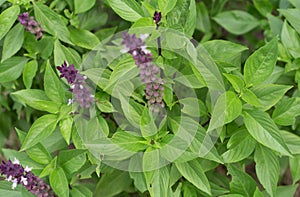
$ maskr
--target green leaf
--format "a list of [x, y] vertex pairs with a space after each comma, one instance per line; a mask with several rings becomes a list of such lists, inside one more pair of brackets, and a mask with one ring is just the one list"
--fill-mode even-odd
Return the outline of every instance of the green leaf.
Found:
[[24, 84], [27, 89], [31, 89], [30, 88], [32, 85], [32, 83], [38, 69], [38, 62], [36, 60], [32, 60], [28, 62], [25, 65], [23, 73], [23, 80]]
[[213, 18], [217, 23], [223, 27], [228, 31], [233, 34], [238, 35], [244, 34], [250, 31], [259, 25], [259, 21], [254, 17], [246, 12], [238, 10], [232, 10], [230, 11], [225, 11], [218, 14], [214, 17]]
[[108, 2], [111, 7], [119, 16], [125, 20], [129, 21], [134, 22], [143, 17], [145, 16], [141, 7], [136, 1], [126, 0], [108, 0]]
[[125, 148], [125, 149], [133, 152], [137, 152], [143, 150], [145, 150], [147, 147], [146, 140], [142, 137], [136, 135], [135, 136], [133, 132], [123, 131], [117, 131], [112, 137], [111, 141], [121, 147]]
[[242, 110], [242, 104], [240, 100], [234, 92], [228, 91], [227, 91], [220, 96], [217, 101], [214, 108], [209, 126], [208, 131], [210, 131], [223, 126], [223, 125], [228, 123], [232, 121], [238, 117], [241, 114]]
[[10, 30], [6, 36], [4, 40], [2, 54], [2, 62], [17, 53], [21, 48], [23, 44], [24, 38], [24, 27], [20, 24], [18, 24]]
[[261, 104], [256, 95], [250, 90], [246, 88], [244, 88], [241, 93], [241, 98], [246, 102], [254, 106], [259, 107], [261, 106]]
[[253, 197], [253, 195], [256, 189], [256, 183], [251, 176], [244, 172], [239, 169], [233, 165], [232, 164], [228, 164], [230, 165], [227, 165], [228, 175], [229, 173], [232, 177], [232, 181], [230, 183], [230, 188], [231, 192], [237, 194], [241, 194], [244, 196], [249, 197]]
[[185, 163], [175, 163], [176, 166], [179, 171], [183, 176], [184, 177], [195, 186], [202, 191], [203, 191], [208, 194], [211, 195], [211, 190], [209, 182], [203, 170], [202, 169], [201, 164], [196, 160], [192, 160], [192, 161]]
[[271, 13], [273, 8], [272, 3], [268, 0], [254, 0], [253, 2], [255, 7], [260, 13], [261, 14], [264, 16], [266, 16], [266, 15]]
[[60, 105], [54, 102], [49, 100], [44, 91], [36, 89], [29, 89], [25, 90], [21, 90], [16, 92], [11, 93], [11, 95], [17, 98], [20, 102], [38, 110], [45, 111], [52, 113], [58, 113]]
[[73, 150], [66, 150], [60, 151], [59, 155], [58, 156], [58, 161], [59, 165], [64, 171], [67, 175], [71, 175], [73, 173], [77, 171], [85, 164], [86, 160], [86, 150], [75, 149]]
[[263, 146], [259, 145], [256, 148], [254, 156], [254, 160], [256, 164], [255, 167], [257, 176], [260, 182], [264, 187], [270, 196], [276, 196], [276, 190], [277, 184], [279, 177], [279, 172], [280, 168], [279, 164], [279, 160], [278, 158], [273, 151]]
[[70, 138], [71, 136], [73, 123], [74, 121], [72, 117], [69, 117], [64, 119], [59, 122], [59, 126], [61, 133], [63, 137], [67, 143], [68, 144], [70, 144]]
[[64, 61], [66, 61], [70, 64], [75, 64], [73, 65], [77, 68], [79, 68], [81, 64], [81, 58], [79, 54], [74, 49], [67, 47], [66, 47], [59, 42], [61, 41], [56, 40], [54, 44], [54, 62], [56, 66], [62, 65]]
[[[83, 29], [69, 28], [71, 36], [71, 41], [75, 44], [81, 47], [88, 49], [92, 49], [96, 47], [100, 42], [96, 35], [95, 35], [89, 31]], [[82, 2], [81, 0], [80, 2]]]
[[2, 40], [2, 39], [10, 29], [13, 25], [14, 24], [16, 19], [17, 19], [19, 12], [20, 14], [20, 10], [19, 6], [15, 5], [15, 6], [10, 7], [2, 12], [0, 15], [0, 40]]
[[172, 193], [172, 191], [169, 185], [170, 173], [168, 166], [165, 166], [158, 169], [157, 170], [144, 172], [145, 177], [146, 181], [147, 187], [151, 196], [174, 196], [170, 194]]
[[92, 197], [93, 195], [93, 194], [90, 189], [82, 185], [75, 185], [77, 186], [72, 186], [71, 195], [73, 197]]
[[262, 105], [261, 109], [264, 111], [268, 110], [269, 109], [273, 106], [279, 101], [280, 101], [286, 92], [294, 86], [289, 86], [273, 84], [266, 84], [262, 85], [256, 86], [251, 89], [256, 96], [258, 97], [259, 101]]
[[277, 59], [278, 52], [277, 45], [277, 37], [275, 37], [268, 43], [264, 46], [257, 50], [246, 60], [244, 69], [244, 73], [245, 81], [248, 87], [250, 86], [259, 84], [263, 82], [268, 79], [268, 78], [272, 73], [275, 67], [275, 66]]
[[274, 111], [273, 112], [272, 117], [275, 122], [276, 123], [280, 125], [286, 126], [290, 125], [294, 125], [296, 117], [300, 115], [300, 99], [298, 98], [293, 97], [293, 98], [284, 99], [277, 105], [276, 106]]
[[239, 67], [241, 63], [241, 56], [242, 52], [248, 49], [248, 48], [242, 45], [237, 44], [229, 41], [221, 40], [213, 40], [203, 43], [203, 45], [204, 47], [212, 57], [215, 61], [223, 62], [228, 63], [235, 66]]
[[59, 194], [59, 197], [69, 197], [69, 187], [67, 178], [62, 168], [59, 167], [59, 168], [54, 169], [50, 174], [50, 183], [51, 187], [56, 194]]
[[28, 132], [23, 144], [22, 145], [21, 150], [24, 150], [29, 148], [40, 142], [50, 136], [56, 127], [57, 121], [57, 116], [52, 114], [47, 114], [37, 119], [33, 124]]
[[128, 172], [116, 170], [115, 170], [111, 173], [107, 173], [102, 176], [96, 187], [94, 191], [94, 196], [112, 197], [120, 193], [121, 192], [131, 184], [131, 181]]
[[177, 0], [158, 0], [158, 5], [159, 9], [165, 17], [175, 6], [177, 1]]
[[257, 141], [263, 145], [281, 153], [281, 154], [290, 156], [291, 154], [282, 137], [280, 134], [279, 130], [273, 121], [268, 114], [259, 110], [247, 110], [243, 112], [244, 120], [244, 122], [248, 131], [253, 138]]
[[233, 134], [230, 138], [227, 144], [227, 147], [229, 150], [222, 154], [223, 160], [224, 158], [225, 163], [232, 163], [240, 161], [248, 157], [253, 151], [256, 145], [256, 141], [251, 137], [245, 128], [241, 129], [240, 129]]
[[77, 14], [88, 11], [90, 9], [95, 5], [96, 1], [97, 0], [83, 0], [85, 1], [78, 0], [74, 0], [75, 14]]
[[0, 64], [0, 83], [3, 83], [13, 81], [20, 77], [23, 71], [23, 69], [28, 59], [27, 58], [15, 56], [8, 59], [7, 59]]
[[243, 80], [244, 79], [242, 79], [238, 76], [236, 75], [223, 73], [223, 74], [231, 84], [235, 91], [239, 93], [244, 89], [245, 84]]
[[299, 136], [287, 131], [281, 130], [280, 131], [282, 138], [283, 136], [284, 141], [288, 147], [292, 154], [297, 155], [295, 154], [300, 154], [300, 138]]
[[143, 137], [145, 138], [153, 136], [157, 133], [157, 128], [154, 121], [152, 114], [148, 108], [149, 107], [144, 107], [144, 108], [140, 121], [140, 129]]
[[297, 8], [300, 9], [300, 2], [296, 0], [290, 0], [288, 1], [292, 4]]
[[186, 18], [186, 21], [184, 25], [184, 33], [189, 36], [193, 36], [194, 31], [196, 26], [197, 13], [196, 9], [196, 5], [195, 0], [190, 0], [190, 2]]
[[283, 45], [289, 54], [294, 58], [299, 58], [300, 56], [300, 51], [299, 53], [300, 45], [300, 38], [298, 33], [291, 27], [289, 25], [287, 22], [288, 21], [285, 21], [282, 28], [281, 35], [281, 40]]
[[46, 67], [46, 69], [44, 79], [44, 86], [45, 92], [48, 98], [49, 98], [53, 101], [59, 103], [64, 103], [65, 95], [65, 91], [58, 77], [53, 70], [48, 60]]
[[38, 163], [43, 164], [48, 164], [52, 159], [51, 155], [50, 154], [46, 148], [40, 143], [39, 143], [34, 146], [26, 150], [26, 152], [30, 158]]
[[57, 13], [52, 10], [47, 6], [41, 3], [34, 3], [34, 10], [35, 16], [38, 22], [40, 22], [43, 29], [45, 31], [54, 36], [67, 43], [72, 44], [70, 40], [70, 33], [65, 24], [63, 20]]
[[209, 15], [208, 10], [204, 2], [197, 2], [196, 4], [197, 16], [196, 25], [196, 29], [200, 30], [201, 31], [206, 33], [210, 31], [211, 29], [211, 24]]
[[289, 162], [291, 174], [292, 174], [293, 181], [294, 185], [299, 179], [300, 181], [300, 155], [298, 155], [293, 158], [289, 158]]
[[300, 24], [298, 20], [300, 16], [300, 9], [279, 9], [279, 11], [288, 21], [294, 28], [300, 35]]

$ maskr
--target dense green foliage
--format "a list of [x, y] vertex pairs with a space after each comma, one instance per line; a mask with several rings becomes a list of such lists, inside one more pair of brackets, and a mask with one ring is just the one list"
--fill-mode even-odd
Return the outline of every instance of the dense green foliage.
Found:
[[[298, 84], [300, 80], [300, 4], [298, 0], [116, 0], [0, 0], [0, 144], [3, 160], [13, 160], [17, 158], [23, 166], [31, 166], [34, 174], [45, 180], [59, 197], [76, 197], [145, 196], [160, 197], [223, 196], [234, 197], [293, 196], [297, 189], [300, 176], [300, 94]], [[164, 82], [163, 107], [159, 114], [150, 111], [144, 89], [146, 85], [139, 78], [139, 68], [130, 53], [122, 53], [122, 35], [124, 31], [139, 38], [146, 34], [150, 35], [144, 40], [153, 57], [153, 62], [160, 70], [160, 76]], [[73, 65], [85, 77], [95, 101], [91, 107], [81, 108], [75, 100], [71, 105], [72, 88], [56, 68], [65, 62]], [[41, 26], [44, 35], [40, 39], [20, 23], [17, 16], [27, 11]], [[33, 196], [20, 185], [14, 191], [4, 177], [0, 179], [0, 194], [4, 196]], [[158, 24], [153, 19], [154, 11], [161, 12], [162, 17]]]

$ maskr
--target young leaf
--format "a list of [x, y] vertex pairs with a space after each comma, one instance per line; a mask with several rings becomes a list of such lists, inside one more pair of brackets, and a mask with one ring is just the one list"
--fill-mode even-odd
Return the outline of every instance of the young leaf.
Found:
[[300, 32], [300, 23], [299, 25], [298, 20], [300, 16], [300, 9], [279, 9], [279, 11], [288, 21], [294, 28], [299, 34]]
[[244, 88], [241, 93], [241, 97], [245, 102], [257, 107], [260, 107], [261, 105], [261, 104], [257, 97], [250, 89], [246, 88]]
[[251, 176], [244, 172], [239, 169], [233, 165], [232, 164], [228, 164], [230, 165], [227, 165], [228, 173], [229, 174], [232, 176], [232, 180], [230, 183], [230, 188], [232, 193], [241, 194], [244, 196], [249, 197], [253, 197], [253, 195], [256, 189], [256, 183]]
[[47, 62], [45, 74], [44, 79], [44, 87], [46, 95], [53, 101], [59, 103], [63, 103], [65, 99], [65, 91], [58, 77], [53, 70], [49, 62]]
[[59, 42], [59, 40], [56, 40], [54, 44], [54, 60], [55, 66], [57, 66], [62, 65], [64, 61], [66, 61], [70, 64], [74, 64], [74, 66], [78, 69], [81, 64], [81, 59], [79, 54], [74, 49], [66, 47]]
[[171, 193], [172, 191], [169, 185], [170, 174], [168, 166], [166, 166], [156, 170], [147, 172], [144, 172], [147, 186], [150, 194], [152, 196], [172, 196]]
[[24, 84], [27, 89], [30, 89], [31, 86], [34, 78], [38, 69], [38, 62], [36, 60], [32, 60], [32, 61], [27, 62], [25, 65], [23, 73], [23, 80]]
[[83, 29], [69, 28], [71, 36], [71, 41], [75, 44], [81, 47], [88, 49], [92, 49], [96, 47], [99, 43], [100, 42], [96, 35], [95, 35], [89, 31]]
[[259, 84], [263, 82], [268, 79], [268, 78], [272, 73], [274, 69], [276, 64], [278, 51], [277, 46], [277, 37], [275, 37], [268, 43], [267, 44], [256, 51], [246, 60], [244, 69], [244, 73], [245, 81], [248, 87]]
[[222, 154], [223, 160], [224, 158], [225, 163], [232, 163], [240, 161], [248, 157], [253, 151], [256, 145], [256, 141], [251, 137], [245, 128], [243, 129], [239, 129], [236, 133], [231, 136], [227, 144], [227, 147], [229, 150]]
[[8, 59], [7, 59], [0, 64], [0, 83], [3, 83], [13, 81], [20, 77], [23, 71], [23, 69], [28, 59], [23, 57], [22, 57], [15, 56]]
[[73, 197], [92, 197], [93, 195], [92, 191], [87, 187], [83, 185], [75, 185], [77, 186], [72, 186], [71, 195]]
[[117, 131], [112, 137], [112, 142], [126, 149], [127, 150], [134, 152], [138, 152], [139, 151], [144, 150], [147, 148], [146, 141], [143, 137], [138, 136], [133, 133], [125, 131]]
[[262, 85], [256, 86], [251, 89], [253, 92], [258, 98], [260, 103], [262, 104], [261, 108], [264, 112], [265, 111], [269, 109], [277, 103], [284, 95], [288, 90], [292, 88], [292, 86], [281, 85], [273, 84], [266, 84]]
[[238, 10], [230, 10], [232, 11], [227, 11], [219, 13], [219, 14], [212, 18], [217, 22], [217, 23], [223, 27], [228, 31], [233, 34], [238, 35], [244, 34], [250, 31], [259, 25], [259, 21], [254, 17], [246, 12]]
[[190, 182], [199, 189], [210, 195], [211, 195], [211, 190], [209, 182], [203, 170], [202, 169], [201, 164], [196, 160], [191, 161], [186, 163], [175, 163], [176, 166], [180, 173]]
[[141, 7], [136, 1], [124, 0], [108, 0], [108, 2], [111, 7], [119, 16], [125, 20], [129, 21], [134, 22], [143, 17], [145, 16]]
[[28, 132], [28, 133], [22, 145], [21, 150], [24, 150], [29, 148], [40, 142], [50, 136], [56, 127], [57, 121], [57, 116], [52, 114], [47, 114], [37, 119], [33, 124]]
[[121, 192], [131, 184], [132, 182], [129, 176], [129, 173], [125, 171], [114, 170], [112, 173], [107, 173], [102, 176], [96, 187], [94, 191], [94, 196], [100, 196], [111, 197], [115, 196]]
[[276, 123], [280, 125], [286, 126], [290, 125], [294, 125], [296, 117], [300, 115], [300, 99], [298, 98], [293, 97], [293, 98], [284, 99], [277, 105], [276, 106], [274, 111], [273, 112], [272, 117], [275, 122]]
[[261, 145], [257, 145], [256, 148], [254, 156], [254, 160], [256, 164], [255, 167], [257, 176], [261, 184], [263, 185], [267, 192], [271, 196], [276, 196], [276, 190], [277, 184], [279, 177], [279, 172], [280, 168], [279, 164], [279, 160], [275, 153], [271, 150]]
[[239, 67], [241, 63], [241, 56], [242, 52], [248, 49], [248, 48], [242, 45], [237, 44], [229, 41], [221, 40], [213, 40], [203, 43], [203, 45], [204, 47], [212, 57], [215, 61], [223, 62], [231, 64], [235, 66]]
[[87, 0], [83, 1], [79, 0], [74, 0], [75, 14], [77, 14], [88, 11], [90, 9], [95, 5], [96, 1], [97, 0]]
[[34, 10], [35, 16], [38, 22], [40, 22], [43, 29], [45, 31], [65, 42], [71, 44], [73, 43], [70, 40], [70, 33], [61, 17], [47, 6], [41, 3], [34, 3]]
[[288, 21], [285, 21], [282, 28], [281, 37], [282, 44], [283, 44], [285, 48], [292, 57], [295, 58], [295, 59], [300, 57], [300, 51], [299, 53], [300, 43], [300, 38], [298, 33], [291, 27], [289, 25], [287, 22]]
[[240, 100], [234, 92], [228, 91], [224, 93], [218, 98], [218, 99], [213, 110], [213, 112], [209, 126], [208, 131], [221, 127], [225, 124], [229, 123], [235, 119], [241, 114], [242, 110], [242, 104]]
[[74, 149], [76, 150], [66, 150], [60, 151], [59, 155], [58, 156], [58, 163], [59, 165], [64, 171], [67, 175], [71, 175], [73, 173], [77, 171], [85, 164], [86, 160], [86, 150]]
[[273, 8], [272, 3], [268, 0], [254, 0], [253, 2], [255, 7], [260, 13], [261, 14], [264, 16], [266, 16], [266, 15], [271, 13]]
[[294, 134], [291, 132], [286, 131], [282, 130], [280, 130], [281, 136], [283, 137], [284, 141], [288, 147], [291, 152], [291, 153], [295, 155], [300, 154], [300, 138], [299, 136]]
[[69, 187], [67, 178], [62, 168], [59, 167], [59, 168], [54, 169], [50, 174], [50, 184], [53, 190], [57, 195], [58, 193], [60, 197], [69, 197]]
[[280, 134], [279, 130], [273, 121], [269, 116], [268, 114], [259, 110], [245, 110], [243, 113], [244, 121], [247, 129], [251, 136], [257, 141], [267, 147], [279, 152], [284, 155], [288, 155], [290, 156], [291, 154], [282, 137]]
[[154, 121], [153, 117], [148, 107], [145, 107], [142, 114], [140, 121], [140, 129], [143, 137], [145, 138], [150, 137], [156, 134], [157, 132], [157, 128]]
[[12, 96], [14, 96], [23, 104], [29, 105], [29, 106], [38, 110], [50, 112], [48, 113], [58, 113], [59, 111], [60, 105], [54, 102], [49, 100], [44, 91], [37, 89], [28, 89], [26, 90], [22, 90], [15, 92], [11, 93]]
[[243, 80], [243, 78], [242, 80], [239, 76], [230, 74], [223, 73], [223, 74], [231, 84], [236, 92], [240, 93], [244, 88], [245, 84]]
[[59, 126], [61, 133], [67, 144], [70, 144], [70, 138], [71, 136], [73, 123], [74, 121], [72, 117], [69, 117], [64, 119], [59, 122]]
[[4, 40], [2, 54], [2, 62], [17, 53], [21, 48], [23, 44], [24, 38], [24, 27], [20, 24], [18, 24], [10, 30], [6, 36]]
[[0, 15], [0, 40], [2, 40], [2, 39], [10, 29], [12, 27], [16, 20], [20, 11], [20, 10], [19, 6], [15, 5], [11, 7], [10, 7], [3, 11]]
[[165, 16], [175, 7], [177, 0], [158, 0], [158, 6], [163, 15]]
[[195, 0], [191, 0], [190, 3], [187, 14], [186, 21], [184, 25], [184, 33], [189, 36], [193, 36], [194, 31], [196, 26], [196, 17], [197, 19], [196, 5]]
[[31, 159], [41, 164], [49, 164], [52, 159], [51, 155], [50, 154], [46, 148], [40, 143], [39, 143], [34, 146], [26, 150], [26, 152]]

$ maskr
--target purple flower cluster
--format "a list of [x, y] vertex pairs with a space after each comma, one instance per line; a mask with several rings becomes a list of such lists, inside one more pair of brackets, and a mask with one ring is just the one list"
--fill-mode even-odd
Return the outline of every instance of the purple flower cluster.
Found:
[[[80, 107], [82, 107], [89, 108], [94, 101], [94, 95], [91, 94], [90, 90], [87, 85], [86, 82], [87, 77], [80, 74], [77, 69], [76, 70], [73, 64], [72, 64], [68, 66], [66, 62], [67, 61], [65, 61], [62, 66], [57, 66], [57, 68], [60, 72], [61, 73], [60, 78], [65, 78], [67, 81], [71, 86], [70, 90], [71, 90], [73, 94], [75, 99], [78, 103]], [[73, 100], [69, 99], [69, 104], [73, 104]]]
[[147, 50], [144, 42], [148, 35], [142, 35], [138, 39], [135, 34], [130, 35], [127, 33], [123, 33], [123, 39], [122, 44], [126, 47], [121, 51], [130, 53], [134, 59], [136, 64], [140, 70], [140, 78], [143, 83], [146, 84], [145, 92], [146, 94], [146, 99], [148, 100], [148, 104], [151, 110], [157, 112], [162, 108], [164, 108], [163, 98], [164, 92], [163, 80], [158, 76], [159, 72], [159, 68], [152, 63], [153, 58], [151, 51]]
[[34, 175], [31, 171], [31, 170], [32, 169], [27, 166], [24, 168], [20, 165], [19, 161], [15, 158], [13, 163], [9, 159], [6, 163], [4, 160], [0, 166], [0, 171], [1, 175], [5, 175], [7, 181], [12, 182], [12, 189], [16, 189], [18, 183], [22, 185], [30, 192], [35, 195], [39, 197], [56, 197], [56, 196], [49, 185], [43, 180]]
[[28, 12], [25, 12], [19, 15], [19, 20], [21, 24], [25, 27], [25, 29], [31, 33], [36, 35], [36, 37], [38, 40], [41, 39], [42, 35], [43, 35], [42, 31], [43, 31], [39, 23], [35, 20], [33, 16], [28, 17]]

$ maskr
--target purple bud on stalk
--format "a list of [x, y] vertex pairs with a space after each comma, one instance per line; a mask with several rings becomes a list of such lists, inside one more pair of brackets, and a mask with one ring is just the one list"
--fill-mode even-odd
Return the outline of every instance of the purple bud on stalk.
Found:
[[33, 16], [29, 17], [28, 12], [24, 12], [18, 16], [20, 22], [25, 28], [25, 29], [31, 33], [36, 35], [36, 39], [41, 39], [43, 34], [42, 31], [43, 31], [40, 25], [35, 19]]
[[[73, 64], [69, 65], [67, 65], [66, 61], [65, 61], [62, 66], [57, 66], [57, 68], [60, 72], [61, 73], [60, 78], [65, 78], [67, 81], [71, 86], [70, 90], [71, 90], [74, 96], [75, 99], [81, 108], [89, 108], [94, 101], [94, 95], [91, 94], [90, 90], [87, 85], [86, 82], [87, 77], [80, 74], [78, 70], [75, 68]], [[69, 100], [68, 104], [72, 104], [74, 100]]]

